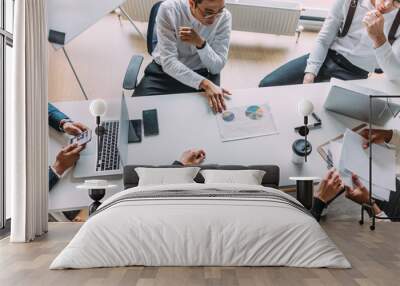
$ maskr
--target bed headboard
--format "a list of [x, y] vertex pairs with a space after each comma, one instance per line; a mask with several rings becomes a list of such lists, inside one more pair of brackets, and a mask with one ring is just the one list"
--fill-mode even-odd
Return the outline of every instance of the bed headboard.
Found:
[[[230, 170], [246, 170], [250, 169], [255, 170], [262, 170], [266, 172], [265, 176], [264, 176], [262, 181], [262, 185], [266, 187], [278, 188], [279, 184], [280, 174], [280, 170], [278, 166], [274, 165], [253, 165], [249, 166], [233, 165], [202, 165], [198, 166], [203, 170], [207, 169]], [[141, 165], [129, 165], [124, 167], [123, 178], [124, 185], [124, 189], [132, 188], [138, 186], [139, 178], [134, 168], [140, 167], [155, 168], [182, 168], [182, 166], [176, 165], [161, 166]], [[204, 183], [204, 179], [200, 172], [194, 180], [198, 183]]]

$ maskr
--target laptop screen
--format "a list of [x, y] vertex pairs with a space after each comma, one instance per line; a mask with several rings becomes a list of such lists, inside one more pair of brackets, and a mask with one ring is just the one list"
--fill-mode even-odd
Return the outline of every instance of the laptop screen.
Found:
[[128, 137], [130, 125], [128, 108], [127, 107], [126, 101], [124, 96], [122, 94], [121, 105], [121, 109], [120, 118], [119, 129], [118, 148], [121, 161], [122, 165], [123, 166], [127, 165], [128, 157]]

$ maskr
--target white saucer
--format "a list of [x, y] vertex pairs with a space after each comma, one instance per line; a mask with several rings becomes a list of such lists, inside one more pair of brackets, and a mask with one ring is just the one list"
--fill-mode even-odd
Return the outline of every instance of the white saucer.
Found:
[[105, 180], [85, 180], [84, 184], [80, 185], [79, 185], [75, 188], [80, 189], [109, 189], [117, 187], [117, 185], [114, 185], [110, 184]]

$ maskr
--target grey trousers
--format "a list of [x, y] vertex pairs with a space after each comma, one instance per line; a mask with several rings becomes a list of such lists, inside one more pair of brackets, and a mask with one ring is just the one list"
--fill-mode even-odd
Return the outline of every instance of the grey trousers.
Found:
[[[145, 74], [143, 78], [135, 90], [133, 96], [146, 96], [168, 94], [188, 93], [193, 92], [197, 92], [199, 91], [178, 81], [164, 72], [161, 66], [153, 61], [147, 67], [144, 74]], [[195, 72], [210, 80], [215, 84], [219, 86], [220, 84], [220, 75], [218, 74], [216, 75], [209, 73], [207, 69], [196, 70]]]
[[[328, 81], [333, 77], [346, 80], [364, 79], [368, 77], [368, 72], [361, 69], [351, 64], [349, 61], [339, 54], [332, 50], [329, 50], [328, 54], [314, 82], [324, 82]], [[302, 84], [304, 77], [304, 72], [307, 65], [307, 61], [310, 55], [308, 54], [288, 62], [268, 75], [260, 82], [259, 87], [265, 87], [285, 85]]]

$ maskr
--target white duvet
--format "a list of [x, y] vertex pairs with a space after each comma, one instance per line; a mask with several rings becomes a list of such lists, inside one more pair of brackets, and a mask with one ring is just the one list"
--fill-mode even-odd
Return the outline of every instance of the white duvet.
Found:
[[195, 198], [149, 199], [126, 201], [108, 205], [120, 198], [134, 192], [178, 190], [200, 191], [211, 188], [223, 191], [259, 190], [284, 196], [290, 200], [295, 201], [292, 197], [277, 190], [260, 186], [189, 184], [132, 188], [117, 194], [105, 201], [100, 208], [109, 205], [86, 222], [68, 245], [51, 264], [50, 269], [108, 267], [136, 265], [153, 266], [279, 266], [349, 268], [350, 264], [342, 253], [330, 239], [314, 218], [292, 206], [260, 199], [232, 198]]

